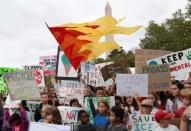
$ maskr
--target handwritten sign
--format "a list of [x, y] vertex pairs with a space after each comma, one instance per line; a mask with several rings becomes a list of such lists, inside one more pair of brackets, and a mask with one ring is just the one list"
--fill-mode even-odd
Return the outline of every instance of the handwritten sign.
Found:
[[83, 92], [84, 88], [78, 87], [73, 87], [75, 88], [71, 87], [68, 87], [61, 84], [55, 84], [55, 88], [58, 90], [59, 96], [59, 97], [63, 97], [76, 98], [83, 98], [84, 96]]
[[82, 111], [82, 108], [75, 107], [63, 106], [59, 106], [58, 108], [62, 117], [63, 124], [64, 123], [79, 123], [78, 118], [78, 113], [81, 109]]
[[147, 63], [149, 65], [155, 65], [164, 64], [168, 64], [170, 65], [171, 75], [172, 76], [177, 80], [187, 80], [189, 73], [190, 71], [191, 73], [191, 48], [189, 48], [189, 49], [181, 51], [180, 51], [173, 53], [161, 56], [162, 57], [158, 57], [154, 59], [149, 60]]
[[92, 62], [81, 62], [81, 73], [86, 73], [95, 72], [95, 67], [96, 69], [95, 64], [95, 62], [91, 61]]
[[156, 58], [160, 56], [162, 56], [166, 54], [173, 53], [169, 51], [160, 50], [156, 50], [144, 49], [136, 49], [135, 52], [135, 73], [137, 74], [141, 74], [142, 72], [142, 67], [147, 65], [147, 61], [151, 59]]
[[91, 85], [95, 87], [103, 86], [112, 85], [112, 79], [109, 79], [105, 82], [102, 75], [101, 70], [100, 72], [101, 68], [102, 68], [107, 65], [114, 63], [112, 62], [107, 62], [105, 63], [97, 64], [95, 65], [96, 69], [95, 67], [95, 72], [89, 73], [88, 74], [88, 78], [87, 76], [88, 80], [88, 85]]
[[154, 130], [158, 124], [157, 123], [155, 120], [153, 115], [134, 115], [132, 116], [133, 120], [133, 131], [154, 131]]
[[72, 88], [83, 88], [83, 84], [80, 82], [76, 80], [61, 80], [61, 85], [65, 87]]
[[122, 96], [134, 96], [138, 94], [140, 96], [147, 97], [148, 95], [148, 74], [117, 74], [116, 77], [117, 93], [117, 95]]
[[131, 73], [131, 72], [129, 68], [125, 66], [127, 65], [120, 63], [115, 63], [113, 64], [107, 65], [102, 68], [101, 67], [101, 71], [104, 81], [109, 80], [107, 79], [112, 78], [113, 74], [120, 73], [132, 74]]
[[41, 55], [39, 64], [45, 66], [46, 67], [45, 71], [45, 75], [54, 75], [55, 77], [56, 73], [56, 69], [57, 59], [57, 55], [53, 55], [51, 56], [42, 56]]
[[17, 72], [5, 73], [4, 76], [6, 82], [8, 86], [10, 96], [12, 100], [40, 100], [40, 96], [39, 91], [35, 82], [35, 78], [32, 71], [21, 71]]
[[157, 65], [159, 66], [155, 65], [157, 66], [146, 66], [142, 68], [144, 74], [148, 74], [148, 81], [149, 87], [148, 85], [149, 89], [148, 87], [150, 93], [158, 91], [168, 91], [170, 90], [171, 82], [170, 73], [170, 69], [169, 65]]
[[70, 126], [64, 125], [59, 125], [51, 124], [36, 122], [31, 122], [29, 127], [29, 131], [70, 131]]

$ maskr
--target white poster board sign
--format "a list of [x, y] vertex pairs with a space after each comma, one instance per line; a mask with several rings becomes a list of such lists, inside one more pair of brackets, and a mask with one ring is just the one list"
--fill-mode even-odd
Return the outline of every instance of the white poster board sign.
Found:
[[31, 122], [29, 127], [29, 131], [70, 131], [70, 126], [65, 125], [61, 125], [49, 124], [37, 122]]
[[168, 64], [170, 65], [171, 75], [172, 77], [173, 75], [174, 79], [179, 80], [187, 80], [188, 76], [189, 76], [189, 72], [191, 72], [191, 48], [189, 48], [189, 49], [172, 53], [159, 57], [158, 57], [154, 59], [149, 60], [147, 63], [149, 65], [155, 65], [164, 64]]
[[116, 77], [117, 93], [118, 96], [134, 96], [138, 95], [140, 96], [147, 97], [148, 95], [148, 74], [117, 74]]

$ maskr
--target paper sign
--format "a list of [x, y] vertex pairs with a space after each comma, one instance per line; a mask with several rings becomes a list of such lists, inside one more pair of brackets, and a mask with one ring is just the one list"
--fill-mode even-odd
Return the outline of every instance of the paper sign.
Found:
[[136, 116], [138, 115], [134, 115], [132, 116], [133, 120], [133, 131], [154, 131], [154, 130], [158, 124], [157, 123], [155, 120], [153, 115], [142, 115], [138, 116], [140, 115]]
[[166, 54], [173, 53], [169, 51], [160, 50], [156, 50], [144, 49], [136, 49], [135, 52], [135, 73], [137, 74], [141, 74], [142, 72], [142, 67], [147, 65], [147, 61], [151, 59], [156, 58], [160, 56], [162, 56]]
[[45, 123], [37, 122], [31, 122], [29, 127], [29, 131], [70, 131], [70, 126], [64, 125], [49, 124]]
[[12, 100], [40, 100], [40, 96], [38, 88], [35, 82], [35, 76], [34, 76], [32, 71], [18, 71], [20, 72], [5, 73], [4, 76], [6, 82], [8, 86], [10, 96]]
[[67, 57], [62, 50], [59, 50], [58, 53], [59, 58], [58, 56], [57, 71], [57, 78], [60, 79], [65, 79], [69, 78], [67, 79], [73, 78], [77, 78], [78, 74], [74, 68], [71, 64]]
[[88, 81], [88, 85], [91, 85], [95, 87], [103, 86], [112, 85], [112, 79], [110, 79], [105, 82], [103, 78], [100, 70], [102, 70], [100, 69], [107, 65], [114, 63], [112, 62], [105, 62], [107, 63], [96, 64], [95, 66], [96, 68], [94, 73], [88, 73], [88, 78], [87, 76]]
[[171, 84], [170, 69], [169, 65], [157, 65], [159, 66], [155, 65], [157, 66], [144, 66], [142, 69], [144, 74], [148, 74], [148, 81], [149, 87], [148, 85], [149, 89], [148, 87], [150, 93], [158, 91], [169, 91], [170, 89]]
[[24, 68], [22, 69], [27, 70], [43, 70], [43, 66], [41, 65], [26, 65], [22, 67]]
[[120, 73], [132, 74], [131, 73], [131, 72], [129, 68], [125, 66], [127, 65], [120, 63], [115, 63], [113, 64], [107, 65], [102, 68], [101, 67], [101, 71], [104, 81], [109, 80], [107, 79], [112, 78], [113, 74]]
[[54, 75], [55, 77], [56, 73], [56, 69], [57, 59], [57, 55], [53, 55], [51, 56], [42, 56], [41, 55], [39, 64], [45, 66], [46, 67], [45, 71], [45, 75]]
[[146, 63], [149, 65], [155, 65], [164, 64], [168, 64], [170, 65], [171, 75], [173, 77], [177, 80], [187, 80], [187, 78], [189, 74], [190, 71], [191, 73], [191, 48], [189, 48], [189, 49], [181, 51], [180, 51], [166, 55], [164, 55], [160, 57], [153, 59], [150, 60]]
[[148, 95], [148, 74], [117, 74], [116, 77], [117, 93], [118, 96], [134, 96], [138, 95], [143, 97], [147, 97]]
[[95, 62], [91, 61], [93, 62], [81, 62], [81, 73], [88, 73], [93, 72], [91, 73], [95, 72], [95, 67], [96, 69], [95, 64]]

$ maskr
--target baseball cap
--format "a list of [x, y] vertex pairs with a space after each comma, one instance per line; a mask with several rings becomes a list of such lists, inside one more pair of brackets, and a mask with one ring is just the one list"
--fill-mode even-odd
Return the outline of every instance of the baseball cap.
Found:
[[169, 119], [173, 117], [175, 115], [173, 113], [169, 113], [163, 110], [160, 110], [156, 112], [155, 115], [155, 119], [159, 124], [160, 120], [165, 119]]

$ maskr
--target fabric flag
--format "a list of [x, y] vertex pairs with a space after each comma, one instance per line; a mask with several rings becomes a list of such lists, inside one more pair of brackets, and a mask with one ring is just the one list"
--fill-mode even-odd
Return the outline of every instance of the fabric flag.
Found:
[[83, 61], [90, 61], [101, 55], [103, 53], [115, 49], [119, 48], [119, 45], [114, 41], [100, 42], [102, 36], [104, 36], [114, 34], [122, 34], [129, 35], [135, 32], [143, 26], [128, 27], [118, 26], [117, 25], [118, 23], [122, 21], [122, 20], [117, 21], [116, 19], [110, 16], [104, 16], [94, 21], [85, 23], [77, 24], [65, 24], [60, 26], [52, 27], [48, 27], [48, 24], [47, 26], [59, 44], [71, 63], [76, 70], [80, 67], [80, 63]]

